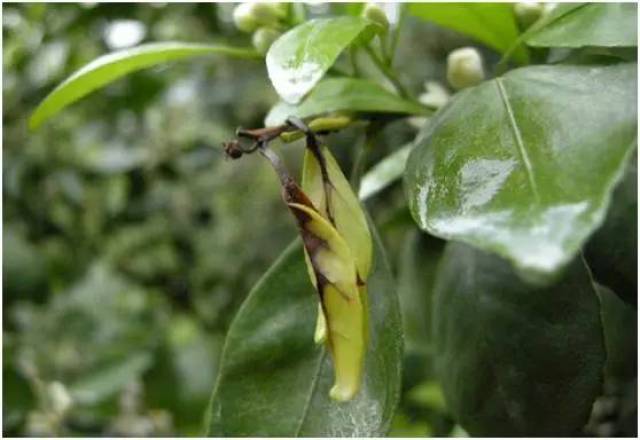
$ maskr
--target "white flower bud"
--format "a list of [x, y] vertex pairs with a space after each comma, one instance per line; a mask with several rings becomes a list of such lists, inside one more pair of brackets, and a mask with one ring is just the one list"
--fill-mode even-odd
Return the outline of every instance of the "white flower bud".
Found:
[[485, 77], [483, 67], [482, 57], [477, 49], [469, 47], [453, 50], [448, 56], [447, 61], [447, 80], [454, 89], [458, 90], [476, 85], [483, 81]]
[[276, 26], [279, 20], [285, 18], [287, 14], [287, 6], [279, 3], [244, 2], [238, 5], [234, 10], [233, 15], [234, 23], [239, 30], [246, 32], [252, 32], [262, 26]]
[[261, 27], [254, 33], [252, 37], [252, 41], [253, 45], [257, 51], [261, 54], [266, 54], [272, 44], [281, 36], [281, 32], [278, 31], [272, 28], [265, 27]]
[[381, 28], [382, 32], [387, 32], [389, 25], [389, 21], [387, 16], [382, 8], [378, 4], [374, 3], [367, 3], [364, 8], [362, 12], [362, 16], [376, 24]]
[[519, 2], [514, 5], [514, 12], [519, 23], [522, 29], [526, 29], [538, 20], [543, 14], [545, 8], [542, 4], [535, 2]]
[[51, 403], [51, 407], [54, 413], [59, 416], [63, 416], [69, 409], [73, 403], [72, 399], [64, 385], [57, 381], [55, 381], [48, 384], [47, 391], [48, 397]]
[[252, 32], [258, 27], [258, 23], [255, 17], [252, 12], [252, 7], [250, 3], [241, 3], [234, 9], [233, 14], [233, 20], [236, 27], [240, 30], [244, 32]]
[[446, 88], [440, 83], [436, 81], [427, 81], [425, 84], [426, 93], [421, 94], [418, 99], [421, 103], [429, 107], [437, 109], [445, 105], [449, 99], [450, 95]]

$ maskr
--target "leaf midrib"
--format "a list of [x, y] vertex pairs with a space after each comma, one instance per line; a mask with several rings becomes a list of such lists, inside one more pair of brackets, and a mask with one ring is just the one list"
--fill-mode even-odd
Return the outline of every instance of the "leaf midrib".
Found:
[[515, 115], [511, 106], [508, 95], [504, 86], [502, 78], [496, 78], [496, 82], [499, 94], [508, 116], [509, 120], [509, 125], [513, 133], [516, 145], [517, 145], [519, 154], [520, 161], [523, 163], [531, 189], [533, 193], [536, 203], [540, 203], [540, 197], [537, 184], [535, 178], [531, 161], [523, 140], [521, 132], [516, 120]]
[[311, 385], [309, 389], [309, 394], [304, 406], [303, 409], [298, 426], [294, 433], [294, 437], [299, 437], [307, 417], [317, 386], [318, 381], [322, 368], [326, 354], [326, 349], [323, 344], [321, 351], [318, 361], [316, 369], [312, 379]]

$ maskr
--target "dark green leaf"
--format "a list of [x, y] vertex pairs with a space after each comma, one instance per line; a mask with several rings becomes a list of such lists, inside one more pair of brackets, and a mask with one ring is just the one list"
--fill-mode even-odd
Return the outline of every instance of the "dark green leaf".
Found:
[[436, 366], [448, 405], [461, 425], [473, 436], [569, 436], [576, 433], [587, 421], [594, 401], [601, 391], [605, 354], [598, 298], [583, 260], [574, 261], [563, 278], [553, 286], [541, 288], [524, 284], [506, 261], [463, 244], [450, 242], [445, 251], [436, 282], [434, 302], [434, 333], [436, 348]]
[[527, 276], [538, 279], [547, 279], [570, 261], [604, 218], [612, 191], [622, 174], [636, 143], [637, 104], [635, 99], [637, 87], [635, 63], [609, 66], [540, 66], [519, 69], [459, 94], [422, 132], [408, 161], [406, 183], [412, 214], [420, 226], [434, 235], [466, 242], [509, 258]]
[[637, 354], [638, 344], [637, 321], [637, 310], [622, 301], [609, 289], [603, 286], [597, 285], [597, 290], [600, 299], [602, 320], [603, 324], [607, 357], [605, 372], [607, 379], [612, 379], [618, 381], [632, 380], [637, 377]]
[[406, 351], [418, 353], [431, 353], [431, 318], [433, 286], [435, 281], [437, 265], [441, 258], [445, 242], [425, 234], [414, 228], [406, 234], [398, 265], [398, 294], [400, 301], [406, 345]]
[[53, 116], [65, 107], [97, 89], [129, 73], [159, 64], [192, 57], [216, 54], [222, 54], [244, 58], [252, 58], [258, 55], [252, 50], [215, 45], [210, 45], [187, 43], [168, 42], [147, 44], [105, 55], [95, 60], [74, 73], [47, 96], [39, 105], [31, 116], [29, 122], [30, 128], [34, 129]]
[[317, 310], [317, 294], [310, 284], [300, 242], [291, 245], [252, 291], [237, 315], [228, 333], [217, 383], [208, 415], [210, 434], [218, 436], [331, 436], [381, 436], [386, 433], [395, 408], [400, 386], [400, 369], [402, 345], [398, 304], [389, 270], [377, 236], [374, 263], [368, 282], [370, 313], [370, 342], [365, 364], [364, 384], [354, 400], [342, 404], [331, 400], [328, 394], [333, 381], [333, 367], [324, 347], [315, 345], [313, 339]]
[[[513, 4], [505, 3], [414, 3], [409, 5], [409, 11], [417, 17], [457, 31], [473, 38], [502, 53], [506, 52], [518, 38], [519, 32], [513, 11]], [[520, 63], [526, 63], [529, 59], [525, 48], [519, 47], [514, 54], [514, 58]]]
[[376, 194], [398, 179], [403, 175], [405, 168], [407, 159], [413, 147], [412, 143], [401, 147], [383, 159], [370, 169], [362, 178], [358, 194], [360, 199], [364, 200]]
[[637, 304], [638, 272], [638, 265], [637, 249], [638, 243], [637, 230], [638, 224], [637, 207], [637, 158], [630, 163], [624, 178], [614, 192], [610, 208], [604, 223], [589, 240], [585, 248], [585, 256], [596, 280], [609, 287], [623, 299], [632, 304]]
[[314, 87], [332, 65], [343, 50], [356, 40], [359, 35], [372, 24], [362, 17], [342, 16], [342, 17], [317, 19], [311, 20], [292, 29], [277, 40], [270, 48], [266, 57], [266, 61], [269, 77], [276, 91], [285, 102], [296, 104]]
[[288, 116], [307, 117], [332, 112], [350, 112], [373, 113], [405, 114], [422, 115], [430, 113], [428, 109], [418, 104], [399, 97], [373, 81], [361, 79], [343, 78], [332, 78], [320, 82], [303, 102], [298, 105], [291, 105], [281, 101], [273, 107], [265, 119], [265, 126], [273, 126], [282, 124]]
[[2, 380], [3, 388], [3, 408], [2, 412], [4, 433], [14, 429], [22, 423], [31, 409], [36, 405], [36, 398], [31, 385], [15, 366], [8, 363], [3, 366]]
[[532, 46], [549, 47], [582, 47], [586, 46], [621, 47], [637, 46], [637, 5], [633, 3], [590, 3], [579, 5], [565, 4], [557, 7], [542, 21], [534, 26], [525, 38], [526, 43]]
[[47, 271], [46, 260], [35, 245], [26, 239], [18, 228], [6, 224], [4, 228], [4, 240], [2, 248], [3, 256], [3, 291], [5, 300], [26, 300], [30, 298], [43, 298], [47, 291]]

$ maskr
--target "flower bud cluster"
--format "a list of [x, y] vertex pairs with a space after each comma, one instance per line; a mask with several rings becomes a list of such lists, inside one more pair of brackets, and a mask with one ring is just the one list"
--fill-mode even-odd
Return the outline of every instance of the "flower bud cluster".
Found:
[[252, 33], [252, 42], [256, 50], [261, 54], [265, 54], [273, 42], [282, 34], [283, 22], [288, 16], [288, 5], [284, 3], [245, 2], [240, 4], [233, 10], [233, 20], [236, 28], [243, 32]]

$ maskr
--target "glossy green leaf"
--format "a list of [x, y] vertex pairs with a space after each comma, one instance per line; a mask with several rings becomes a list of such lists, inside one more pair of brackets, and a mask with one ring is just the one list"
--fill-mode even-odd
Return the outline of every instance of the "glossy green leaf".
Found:
[[583, 47], [587, 46], [620, 47], [637, 46], [637, 5], [633, 3], [590, 3], [579, 5], [571, 4], [559, 5], [545, 18], [528, 32], [525, 40], [530, 46], [551, 47]]
[[408, 161], [405, 181], [412, 213], [419, 226], [436, 236], [463, 241], [510, 259], [529, 278], [547, 280], [574, 257], [588, 237], [603, 221], [613, 189], [620, 178], [636, 143], [636, 64], [620, 64], [611, 66], [541, 66], [517, 69], [504, 76], [460, 93], [422, 132]]
[[390, 273], [379, 239], [375, 237], [376, 243], [373, 267], [368, 282], [370, 316], [369, 345], [365, 363], [364, 381], [361, 389], [354, 399], [348, 402], [338, 403], [330, 399], [328, 394], [333, 382], [333, 368], [325, 347], [314, 344], [313, 339], [317, 313], [317, 294], [310, 283], [300, 242], [291, 245], [252, 291], [237, 315], [228, 332], [217, 382], [208, 415], [209, 434], [217, 436], [332, 436], [381, 436], [386, 433], [398, 399], [402, 350], [399, 309]]
[[593, 235], [589, 240], [585, 248], [585, 255], [595, 279], [609, 287], [624, 300], [631, 304], [637, 304], [638, 286], [638, 257], [637, 252], [638, 241], [637, 232], [638, 222], [637, 157], [630, 162], [624, 178], [614, 191], [611, 205], [604, 223]]
[[292, 29], [277, 40], [270, 48], [266, 57], [266, 61], [269, 77], [276, 91], [285, 102], [293, 104], [297, 103], [315, 86], [325, 73], [334, 63], [342, 51], [352, 43], [362, 33], [372, 24], [363, 17], [343, 16], [341, 17], [316, 19], [311, 20]]
[[436, 282], [434, 302], [434, 335], [436, 347], [436, 366], [448, 406], [458, 422], [473, 436], [541, 437], [548, 436], [569, 436], [576, 433], [587, 421], [594, 401], [601, 391], [606, 354], [604, 346], [598, 299], [588, 271], [582, 260], [577, 259], [555, 285], [541, 288], [525, 284], [506, 261], [463, 244], [451, 242], [446, 248]]
[[282, 102], [275, 105], [265, 119], [265, 126], [274, 126], [282, 124], [288, 116], [296, 116], [302, 118], [333, 112], [385, 113], [394, 114], [421, 115], [429, 114], [430, 110], [418, 104], [399, 97], [373, 81], [349, 78], [331, 78], [323, 81], [318, 84], [305, 100], [298, 105], [292, 105]]
[[406, 165], [407, 158], [413, 147], [412, 143], [401, 147], [383, 159], [374, 166], [362, 177], [358, 195], [361, 200], [365, 200], [386, 188], [403, 175]]
[[[508, 3], [411, 3], [408, 12], [417, 17], [457, 31], [483, 43], [501, 53], [506, 52], [515, 42], [519, 36], [519, 32], [512, 5]], [[525, 47], [519, 47], [514, 54], [514, 58], [520, 63], [526, 63], [528, 59], [528, 54]]]
[[53, 116], [65, 107], [97, 89], [129, 73], [163, 63], [192, 57], [216, 54], [221, 54], [244, 58], [254, 58], [258, 56], [253, 50], [216, 45], [211, 45], [187, 43], [169, 42], [165, 43], [151, 43], [111, 53], [98, 58], [74, 73], [50, 93], [40, 104], [31, 116], [29, 122], [30, 128], [34, 129]]

